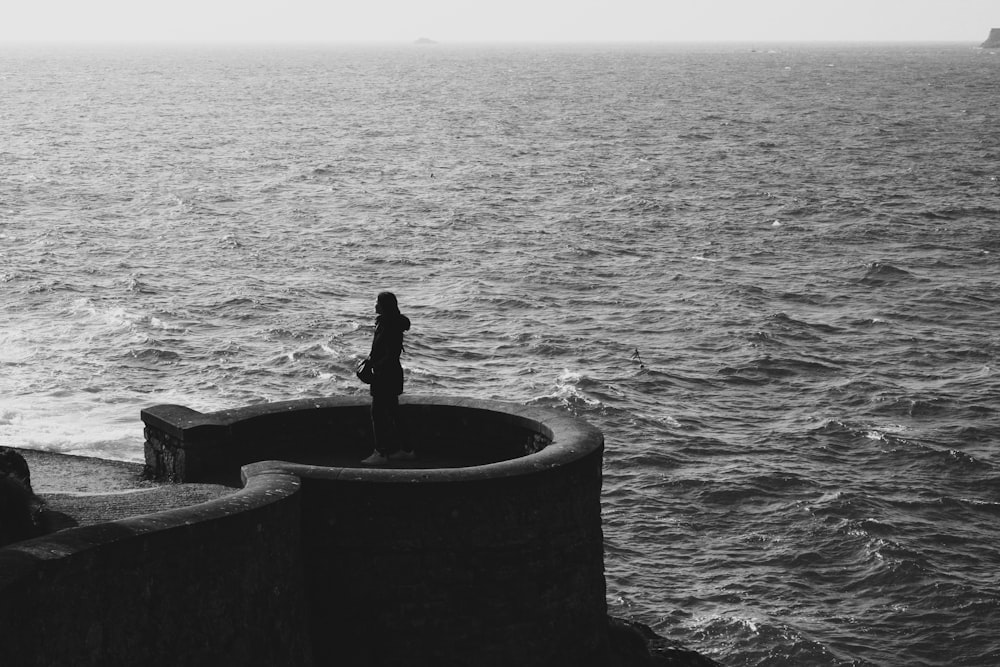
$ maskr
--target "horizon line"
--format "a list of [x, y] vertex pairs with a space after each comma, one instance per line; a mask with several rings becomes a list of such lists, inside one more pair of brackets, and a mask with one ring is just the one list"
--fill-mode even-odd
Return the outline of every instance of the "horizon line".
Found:
[[693, 39], [643, 39], [621, 38], [563, 39], [487, 39], [453, 40], [418, 37], [409, 39], [328, 39], [235, 38], [211, 39], [164, 38], [49, 39], [45, 38], [8, 40], [0, 39], [0, 46], [59, 45], [75, 46], [86, 45], [224, 46], [235, 45], [258, 46], [274, 46], [401, 45], [423, 47], [485, 45], [605, 45], [624, 44], [647, 45], [696, 44], [944, 44], [972, 44], [977, 46], [984, 41], [980, 39], [928, 38], [824, 38], [820, 39], [760, 38], [721, 39], [717, 38]]

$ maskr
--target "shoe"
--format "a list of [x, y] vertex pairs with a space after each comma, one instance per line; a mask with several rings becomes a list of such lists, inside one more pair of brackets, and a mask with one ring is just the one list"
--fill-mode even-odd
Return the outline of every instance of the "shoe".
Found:
[[409, 460], [413, 460], [416, 458], [416, 454], [411, 450], [398, 450], [388, 455], [388, 459], [393, 460], [400, 460], [404, 461]]
[[361, 465], [368, 466], [382, 466], [388, 464], [389, 458], [376, 451], [361, 461]]

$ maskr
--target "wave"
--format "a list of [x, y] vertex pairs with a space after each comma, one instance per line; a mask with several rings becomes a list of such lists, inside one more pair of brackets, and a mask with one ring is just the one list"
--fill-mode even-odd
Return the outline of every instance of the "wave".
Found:
[[581, 372], [564, 369], [555, 381], [552, 391], [529, 400], [527, 404], [551, 407], [562, 407], [576, 411], [582, 409], [590, 411], [604, 407], [602, 402], [588, 393], [587, 388], [595, 383]]
[[140, 294], [155, 294], [156, 292], [146, 283], [141, 280], [140, 274], [133, 273], [124, 281], [125, 289], [129, 292]]
[[797, 358], [775, 357], [767, 355], [747, 362], [741, 366], [720, 368], [717, 373], [725, 378], [727, 382], [742, 384], [754, 384], [767, 383], [774, 380], [800, 376], [808, 376], [813, 379], [817, 376], [834, 374], [839, 371], [839, 367], [828, 362]]
[[56, 279], [43, 279], [34, 282], [28, 287], [27, 292], [32, 295], [39, 294], [64, 292], [77, 293], [81, 293], [86, 290], [80, 286]]
[[947, 495], [934, 495], [926, 497], [910, 497], [886, 501], [887, 505], [904, 511], [909, 515], [926, 515], [930, 518], [948, 518], [955, 520], [962, 518], [967, 521], [976, 514], [984, 514], [994, 517], [1000, 512], [1000, 501], [986, 500]]
[[129, 350], [125, 356], [128, 358], [142, 361], [165, 362], [176, 362], [181, 359], [181, 355], [174, 351], [156, 348], [146, 348]]
[[935, 209], [925, 209], [919, 213], [922, 217], [934, 220], [959, 220], [967, 218], [977, 218], [987, 221], [995, 221], [1000, 214], [1000, 208], [993, 208], [985, 206], [948, 206]]
[[888, 264], [875, 262], [867, 265], [864, 277], [860, 279], [861, 283], [874, 286], [878, 286], [902, 282], [912, 279], [914, 277], [911, 273]]
[[869, 553], [871, 565], [868, 571], [856, 576], [844, 590], [849, 591], [866, 591], [882, 589], [910, 589], [921, 583], [934, 574], [933, 569], [924, 562], [916, 552], [901, 547], [893, 542], [884, 540], [874, 540]]
[[[282, 367], [297, 364], [301, 362], [314, 362], [322, 364], [336, 363], [342, 366], [344, 371], [349, 371], [353, 374], [353, 365], [363, 356], [364, 348], [352, 352], [343, 347], [334, 348], [324, 342], [311, 342], [296, 349], [283, 351], [268, 358], [266, 362], [267, 366]], [[297, 336], [284, 336], [289, 339]]]
[[[798, 667], [804, 665], [821, 666], [845, 664], [844, 660], [830, 644], [811, 637], [809, 630], [796, 628], [794, 620], [786, 623], [763, 616], [747, 616], [744, 610], [738, 608], [728, 613], [719, 613], [695, 619], [689, 636], [695, 641], [695, 646], [714, 646], [724, 638], [726, 647], [721, 656], [706, 650], [707, 655], [728, 663], [726, 655], [740, 656], [741, 664], [754, 665], [769, 665], [775, 667]], [[860, 667], [870, 667], [871, 663], [856, 661], [852, 663]], [[692, 599], [688, 605], [701, 601]]]

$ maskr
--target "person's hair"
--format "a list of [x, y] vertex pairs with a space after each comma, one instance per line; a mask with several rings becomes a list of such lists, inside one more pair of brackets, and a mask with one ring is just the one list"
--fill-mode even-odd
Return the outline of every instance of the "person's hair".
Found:
[[391, 292], [380, 292], [377, 297], [377, 302], [386, 313], [399, 313], [398, 301], [395, 295]]

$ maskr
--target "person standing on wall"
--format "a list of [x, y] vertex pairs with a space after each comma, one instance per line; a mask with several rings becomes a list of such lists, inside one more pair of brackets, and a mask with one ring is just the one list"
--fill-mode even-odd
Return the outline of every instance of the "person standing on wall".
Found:
[[358, 367], [358, 377], [370, 384], [370, 393], [372, 397], [371, 414], [375, 444], [373, 453], [361, 461], [363, 465], [375, 466], [384, 465], [390, 460], [408, 460], [416, 457], [412, 451], [401, 447], [399, 421], [399, 396], [403, 391], [403, 372], [400, 359], [403, 348], [403, 333], [410, 329], [410, 320], [400, 312], [396, 296], [390, 292], [382, 292], [377, 295], [375, 330], [370, 354]]

